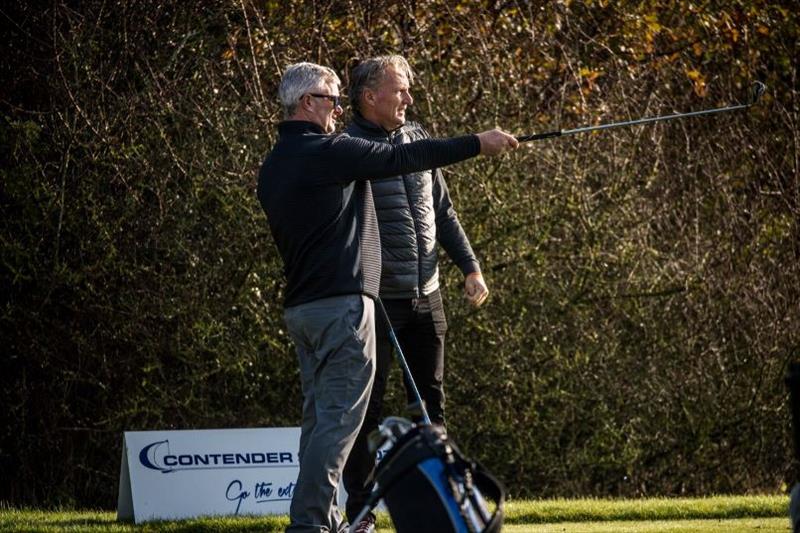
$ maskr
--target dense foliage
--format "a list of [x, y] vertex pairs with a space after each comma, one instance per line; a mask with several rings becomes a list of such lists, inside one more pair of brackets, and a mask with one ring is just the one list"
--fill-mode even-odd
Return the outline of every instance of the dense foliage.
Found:
[[[520, 134], [745, 102], [751, 81], [763, 80], [770, 88], [753, 110], [538, 142], [500, 159], [479, 159], [452, 167], [446, 175], [461, 217], [484, 266], [493, 296], [479, 312], [462, 304], [459, 272], [445, 259], [443, 270], [449, 325], [447, 380], [450, 430], [462, 447], [505, 481], [515, 496], [665, 495], [777, 491], [788, 476], [790, 447], [783, 376], [788, 361], [800, 354], [800, 136], [798, 9], [793, 1], [670, 2], [666, 0], [558, 2], [402, 0], [288, 2], [248, 0], [205, 2], [58, 0], [42, 6], [17, 0], [0, 6], [8, 43], [0, 64], [0, 205], [1, 360], [0, 501], [41, 505], [72, 504], [114, 506], [122, 430], [298, 425], [301, 405], [295, 358], [282, 324], [282, 269], [255, 196], [255, 175], [281, 117], [275, 91], [283, 66], [302, 59], [330, 65], [344, 76], [361, 56], [402, 52], [417, 70], [415, 115], [438, 136], [477, 131], [496, 125]], [[399, 379], [393, 379], [391, 410], [403, 412]]]

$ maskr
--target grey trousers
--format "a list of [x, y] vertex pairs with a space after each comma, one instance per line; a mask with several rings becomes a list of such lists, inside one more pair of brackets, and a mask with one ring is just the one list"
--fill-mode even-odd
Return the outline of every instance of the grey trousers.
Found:
[[286, 533], [341, 532], [347, 525], [337, 505], [338, 488], [342, 470], [364, 419], [375, 373], [375, 312], [373, 299], [362, 295], [347, 295], [318, 300], [285, 309], [284, 315], [288, 330], [296, 346], [304, 400], [299, 454], [300, 468], [290, 507], [290, 524]]

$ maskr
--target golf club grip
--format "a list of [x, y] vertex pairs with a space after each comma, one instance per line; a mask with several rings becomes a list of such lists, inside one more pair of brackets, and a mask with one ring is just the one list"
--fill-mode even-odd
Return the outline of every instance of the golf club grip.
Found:
[[559, 137], [562, 135], [562, 131], [558, 130], [559, 131], [554, 131], [536, 134], [525, 135], [516, 137], [518, 142], [526, 142], [544, 139], [548, 138]]

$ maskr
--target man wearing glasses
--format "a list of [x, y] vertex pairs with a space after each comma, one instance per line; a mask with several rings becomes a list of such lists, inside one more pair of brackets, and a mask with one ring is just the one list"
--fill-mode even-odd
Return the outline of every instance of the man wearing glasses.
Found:
[[[464, 275], [465, 296], [473, 306], [480, 306], [489, 294], [481, 273], [480, 266], [458, 219], [441, 170], [425, 170], [373, 181], [372, 189], [379, 226], [382, 249], [382, 274], [380, 295], [432, 422], [444, 425], [444, 340], [447, 326], [439, 286], [437, 241]], [[430, 137], [420, 124], [406, 121], [406, 109], [414, 102], [409, 90], [414, 76], [406, 59], [398, 54], [367, 59], [355, 67], [351, 74], [349, 97], [353, 111], [352, 122], [345, 131], [350, 135], [392, 145], [401, 145]], [[392, 348], [383, 318], [379, 315], [376, 326], [377, 360], [372, 394], [364, 422], [344, 470], [344, 484], [348, 493], [347, 514], [351, 518], [358, 515], [373, 488], [369, 480], [376, 464], [374, 455], [369, 453], [368, 436], [378, 426], [392, 358]], [[374, 529], [375, 516], [370, 512], [358, 526], [357, 533], [368, 533]], [[410, 385], [406, 383], [409, 402], [415, 401]]]
[[337, 488], [343, 467], [363, 421], [371, 391], [375, 368], [374, 299], [378, 297], [381, 272], [381, 248], [369, 179], [380, 178], [444, 166], [482, 154], [495, 156], [518, 146], [515, 138], [497, 129], [450, 139], [428, 139], [399, 146], [333, 134], [342, 109], [338, 104], [340, 80], [332, 69], [311, 63], [297, 63], [286, 68], [278, 90], [286, 119], [278, 125], [279, 139], [265, 159], [259, 172], [258, 195], [283, 262], [286, 279], [284, 319], [297, 351], [304, 399], [299, 454], [300, 468], [290, 508], [290, 533], [343, 531], [347, 526], [337, 507]]

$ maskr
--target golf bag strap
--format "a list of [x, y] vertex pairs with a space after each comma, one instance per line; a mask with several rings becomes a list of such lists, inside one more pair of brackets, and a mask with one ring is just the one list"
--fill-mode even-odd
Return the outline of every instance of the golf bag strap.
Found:
[[506, 492], [502, 484], [493, 476], [479, 463], [475, 462], [473, 465], [473, 474], [475, 482], [481, 492], [496, 503], [496, 509], [483, 531], [486, 533], [500, 532], [504, 516], [504, 507]]
[[[402, 466], [389, 482], [385, 481], [374, 486], [373, 490], [370, 494], [359, 516], [361, 516], [372, 510], [384, 496], [400, 479], [417, 466], [419, 460], [413, 460]], [[417, 434], [414, 438], [403, 443], [403, 449], [399, 450], [399, 454], [402, 454], [405, 447], [413, 445], [418, 437], [431, 451], [431, 456], [438, 456], [433, 444], [423, 435]], [[377, 469], [369, 476], [373, 481], [377, 480]]]
[[[368, 497], [358, 516], [353, 522], [354, 526], [350, 529], [354, 529], [355, 525], [369, 512], [373, 510], [384, 496], [395, 484], [403, 475], [415, 467], [417, 463], [416, 462], [406, 466], [388, 483], [374, 485], [373, 490]], [[373, 472], [369, 477], [375, 482], [376, 472]]]

